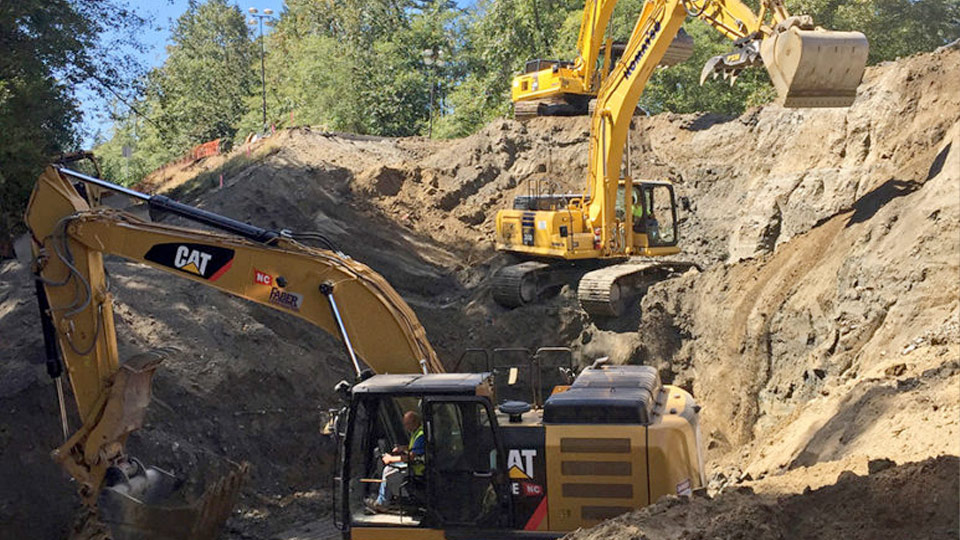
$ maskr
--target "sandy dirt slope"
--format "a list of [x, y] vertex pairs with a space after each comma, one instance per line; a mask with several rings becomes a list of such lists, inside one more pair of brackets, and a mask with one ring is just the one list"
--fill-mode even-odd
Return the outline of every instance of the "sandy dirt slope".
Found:
[[[693, 205], [680, 224], [684, 250], [705, 269], [656, 285], [629, 314], [617, 322], [584, 320], [569, 287], [544, 304], [508, 311], [491, 301], [487, 276], [510, 260], [493, 252], [493, 214], [522, 192], [582, 190], [588, 144], [586, 119], [540, 119], [524, 124], [501, 119], [465, 140], [441, 141], [363, 137], [300, 128], [283, 132], [249, 147], [148, 178], [143, 187], [262, 226], [322, 232], [350, 254], [382, 273], [413, 306], [442, 358], [451, 366], [465, 347], [570, 345], [583, 362], [601, 355], [657, 365], [664, 378], [693, 390], [703, 407], [712, 492], [733, 484], [752, 484], [758, 493], [792, 493], [833, 483], [842, 469], [864, 473], [870, 459], [889, 457], [902, 464], [941, 454], [960, 455], [958, 276], [960, 269], [960, 146], [955, 128], [960, 117], [960, 50], [944, 50], [869, 69], [855, 106], [845, 111], [788, 111], [771, 105], [732, 119], [700, 114], [638, 118], [631, 138], [634, 175], [671, 178]], [[156, 346], [175, 345], [185, 353], [168, 360], [158, 375], [147, 427], [130, 440], [132, 453], [184, 475], [226, 456], [253, 462], [254, 476], [228, 529], [230, 538], [262, 538], [327, 512], [331, 447], [316, 435], [319, 411], [332, 403], [331, 385], [348, 373], [338, 342], [299, 321], [129, 262], [108, 259], [122, 358]], [[69, 483], [46, 455], [60, 440], [54, 389], [43, 372], [41, 339], [29, 275], [24, 264], [7, 261], [0, 266], [0, 500], [0, 537], [28, 531], [33, 538], [62, 538], [77, 506]], [[957, 468], [949, 459], [935, 466]]]
[[695, 394], [708, 406], [703, 418], [710, 429], [710, 447], [718, 452], [738, 449], [735, 459], [743, 465], [747, 442], [761, 438], [752, 449], [752, 474], [835, 459], [853, 451], [896, 457], [960, 453], [956, 420], [960, 409], [955, 391], [958, 381], [958, 273], [960, 266], [960, 156], [957, 124], [930, 153], [926, 176], [912, 180], [889, 179], [836, 215], [782, 243], [773, 252], [734, 264], [720, 265], [653, 287], [644, 299], [641, 332], [656, 335], [685, 335], [689, 338], [652, 346], [649, 356], [667, 363], [680, 382], [691, 384]]
[[866, 540], [881, 538], [909, 540], [922, 538], [931, 540], [956, 538], [958, 526], [958, 458], [945, 456], [924, 461], [895, 466], [864, 476], [849, 472], [841, 474], [833, 485], [790, 495], [757, 494], [745, 487], [730, 490], [714, 498], [695, 496], [691, 499], [671, 497], [643, 510], [619, 517], [591, 529], [570, 534], [564, 540], [727, 540], [742, 539], [761, 540], [843, 538]]

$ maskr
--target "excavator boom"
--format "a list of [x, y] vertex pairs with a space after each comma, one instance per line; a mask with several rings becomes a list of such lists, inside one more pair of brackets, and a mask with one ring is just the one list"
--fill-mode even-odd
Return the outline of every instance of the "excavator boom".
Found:
[[[158, 502], [168, 498], [175, 483], [167, 472], [144, 467], [124, 454], [126, 437], [141, 426], [150, 397], [150, 380], [168, 350], [139, 356], [119, 362], [112, 306], [103, 265], [104, 253], [121, 256], [307, 320], [342, 340], [358, 373], [362, 362], [378, 373], [443, 372], [442, 367], [413, 311], [378, 273], [338, 252], [308, 247], [283, 234], [259, 228], [167, 199], [145, 195], [64, 169], [48, 168], [37, 181], [25, 217], [33, 240], [34, 266], [47, 337], [57, 343], [56, 350], [48, 345], [48, 357], [60, 349], [83, 424], [53, 455], [77, 481], [84, 502], [92, 507], [100, 500], [107, 520], [115, 519], [114, 535], [120, 538], [206, 538], [213, 534], [228, 514], [243, 471], [214, 484], [201, 499], [173, 507]], [[148, 222], [114, 209], [93, 207], [70, 180], [116, 191], [145, 201], [152, 206], [228, 232], [197, 230]]]
[[[591, 125], [586, 190], [582, 196], [548, 194], [513, 203], [515, 208], [498, 212], [496, 219], [497, 248], [517, 255], [559, 260], [553, 267], [542, 261], [521, 263], [500, 269], [494, 281], [494, 298], [507, 308], [527, 303], [562, 284], [561, 273], [571, 274], [575, 261], [622, 260], [632, 256], [663, 257], [679, 253], [675, 197], [672, 186], [648, 180], [634, 181], [629, 170], [623, 176], [622, 165], [630, 124], [645, 86], [672, 46], [687, 16], [701, 20], [734, 42], [734, 51], [711, 59], [701, 72], [701, 83], [710, 76], [726, 78], [733, 83], [744, 69], [764, 65], [779, 95], [778, 102], [786, 107], [842, 107], [851, 105], [864, 72], [868, 50], [867, 40], [860, 32], [832, 32], [816, 27], [808, 16], [790, 16], [780, 0], [763, 0], [758, 14], [739, 0], [646, 0], [620, 60], [600, 86]], [[582, 308], [594, 315], [614, 316], [650, 283], [663, 275], [656, 263], [593, 270], [581, 277], [578, 290]], [[691, 266], [685, 261], [671, 261], [669, 274]]]

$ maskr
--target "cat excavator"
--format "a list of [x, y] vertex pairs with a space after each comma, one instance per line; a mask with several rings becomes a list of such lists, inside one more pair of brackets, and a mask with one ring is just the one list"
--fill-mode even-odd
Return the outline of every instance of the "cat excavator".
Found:
[[[577, 58], [573, 61], [535, 59], [526, 62], [522, 73], [513, 78], [511, 90], [515, 119], [522, 120], [540, 116], [573, 116], [589, 114], [591, 100], [596, 96], [602, 82], [622, 55], [626, 44], [602, 38], [618, 0], [587, 0], [582, 13], [577, 45]], [[694, 40], [681, 29], [657, 64], [666, 67], [682, 63], [693, 54]], [[604, 59], [598, 71], [598, 62], [600, 58]]]
[[[64, 442], [51, 454], [70, 475], [102, 538], [174, 540], [216, 538], [241, 488], [249, 466], [241, 464], [203, 489], [194, 489], [169, 471], [145, 465], [126, 451], [128, 437], [142, 426], [151, 397], [151, 380], [165, 358], [176, 352], [166, 347], [120, 360], [110, 287], [103, 261], [105, 255], [118, 256], [309, 321], [341, 341], [356, 377], [335, 386], [344, 403], [332, 424], [339, 447], [333, 493], [333, 516], [343, 539], [556, 538], [568, 531], [647, 505], [668, 494], [686, 495], [705, 485], [697, 404], [686, 390], [662, 383], [654, 367], [608, 365], [601, 359], [579, 373], [571, 361], [549, 361], [544, 352], [520, 361], [483, 360], [467, 373], [446, 373], [414, 312], [379, 274], [341, 252], [322, 234], [268, 230], [158, 195], [149, 195], [62, 167], [49, 166], [37, 180], [25, 216], [32, 244], [32, 262], [49, 374], [56, 384]], [[382, 453], [406, 439], [403, 417], [412, 410], [422, 418], [425, 431], [424, 475], [409, 474], [400, 499], [390, 512], [372, 513], [362, 502], [378, 488]], [[172, 214], [203, 228], [177, 226], [145, 220], [102, 203], [112, 197], [129, 197], [156, 212]], [[71, 434], [63, 381], [66, 374], [82, 425]]]
[[513, 307], [533, 302], [579, 276], [578, 295], [582, 307], [589, 315], [616, 317], [652, 282], [690, 267], [693, 263], [665, 258], [680, 252], [676, 197], [670, 181], [634, 180], [629, 173], [621, 176], [622, 160], [632, 118], [643, 88], [687, 17], [695, 17], [735, 42], [733, 52], [710, 59], [701, 73], [701, 83], [708, 77], [721, 75], [733, 83], [744, 69], [761, 64], [766, 67], [783, 107], [845, 107], [853, 103], [867, 63], [868, 45], [863, 33], [827, 31], [815, 26], [809, 16], [790, 16], [781, 0], [763, 0], [758, 15], [738, 0], [648, 0], [643, 6], [621, 60], [601, 86], [591, 124], [586, 193], [517, 196], [512, 209], [499, 210], [496, 217], [496, 249], [530, 260], [504, 267], [493, 276], [493, 298], [503, 306]]
[[[247, 471], [241, 466], [209, 486], [201, 495], [180, 490], [182, 482], [164, 469], [146, 467], [124, 452], [128, 434], [140, 428], [150, 399], [151, 379], [170, 350], [156, 350], [119, 361], [112, 298], [103, 264], [104, 254], [118, 255], [304, 319], [343, 340], [358, 372], [361, 359], [382, 373], [439, 372], [443, 369], [413, 311], [378, 273], [334, 250], [311, 248], [297, 241], [295, 233], [266, 230], [156, 195], [150, 196], [61, 167], [48, 167], [35, 184], [25, 216], [32, 241], [34, 274], [46, 349], [47, 371], [56, 382], [65, 442], [51, 454], [75, 480], [81, 499], [110, 527], [112, 538], [213, 538], [227, 517]], [[216, 230], [189, 229], [150, 222], [99, 204], [105, 193], [119, 194], [146, 203], [152, 211], [171, 213]], [[61, 376], [65, 364], [82, 426], [70, 435]]]

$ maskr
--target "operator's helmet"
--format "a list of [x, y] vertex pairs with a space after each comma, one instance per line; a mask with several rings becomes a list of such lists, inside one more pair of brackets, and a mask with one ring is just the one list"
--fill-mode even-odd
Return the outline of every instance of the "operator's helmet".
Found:
[[634, 205], [638, 204], [638, 193], [635, 191], [633, 191], [632, 196], [632, 202]]

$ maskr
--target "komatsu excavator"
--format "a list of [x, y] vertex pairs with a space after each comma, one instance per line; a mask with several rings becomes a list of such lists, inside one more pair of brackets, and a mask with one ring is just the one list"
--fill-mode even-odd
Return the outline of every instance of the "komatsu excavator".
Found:
[[[590, 101], [595, 98], [602, 82], [608, 75], [612, 66], [622, 55], [625, 43], [602, 39], [618, 0], [587, 0], [582, 15], [577, 44], [577, 58], [573, 61], [536, 59], [526, 62], [523, 72], [513, 78], [511, 90], [515, 118], [521, 120], [539, 116], [575, 116], [588, 114]], [[686, 61], [693, 53], [693, 39], [681, 29], [659, 61], [659, 66], [672, 66]], [[602, 54], [603, 61], [598, 72], [598, 62]]]
[[600, 89], [592, 118], [586, 193], [580, 194], [525, 196], [515, 199], [514, 208], [499, 211], [496, 217], [496, 248], [531, 260], [502, 268], [494, 277], [493, 294], [497, 302], [509, 308], [531, 302], [570, 280], [570, 276], [581, 276], [577, 292], [582, 306], [590, 315], [617, 316], [650, 282], [691, 265], [682, 261], [658, 262], [655, 258], [680, 253], [676, 197], [671, 183], [664, 181], [636, 181], [628, 175], [621, 176], [621, 164], [632, 117], [643, 88], [687, 16], [696, 17], [735, 42], [734, 52], [711, 59], [702, 71], [701, 79], [720, 74], [734, 82], [742, 70], [763, 63], [779, 95], [778, 103], [786, 107], [846, 107], [853, 102], [866, 65], [868, 45], [863, 33], [826, 31], [815, 26], [808, 16], [790, 16], [780, 0], [763, 0], [758, 15], [738, 0], [648, 0], [643, 7], [623, 56]]
[[[127, 437], [142, 426], [151, 393], [151, 379], [169, 350], [153, 351], [119, 360], [112, 299], [103, 264], [103, 255], [116, 255], [306, 320], [340, 339], [358, 377], [352, 383], [343, 381], [335, 388], [345, 401], [334, 425], [339, 451], [334, 488], [334, 518], [344, 539], [551, 538], [650, 503], [667, 494], [688, 494], [704, 485], [697, 405], [687, 391], [661, 383], [655, 368], [642, 366], [607, 366], [601, 359], [577, 375], [571, 362], [548, 362], [539, 353], [530, 360], [508, 363], [488, 359], [474, 373], [445, 373], [413, 311], [380, 275], [338, 251], [326, 238], [315, 234], [267, 230], [157, 195], [151, 196], [61, 167], [49, 167], [36, 182], [25, 216], [33, 244], [33, 265], [49, 374], [56, 380], [65, 442], [51, 454], [75, 480], [81, 498], [114, 539], [203, 539], [216, 537], [242, 485], [247, 466], [241, 466], [195, 495], [181, 489], [181, 481], [162, 469], [146, 466], [125, 451]], [[425, 451], [422, 474], [408, 472], [400, 498], [389, 512], [371, 513], [363, 502], [381, 483], [380, 455], [406, 439], [402, 417], [412, 410], [424, 419]], [[143, 202], [153, 211], [170, 213], [213, 230], [178, 227], [144, 220], [98, 203], [107, 191]], [[62, 382], [64, 363], [83, 425], [70, 434]], [[325, 250], [303, 245], [306, 240], [323, 243]]]

